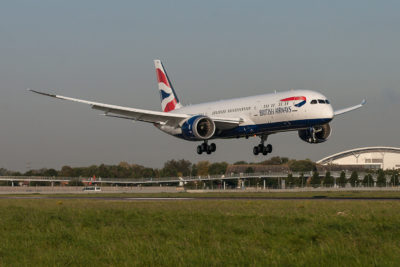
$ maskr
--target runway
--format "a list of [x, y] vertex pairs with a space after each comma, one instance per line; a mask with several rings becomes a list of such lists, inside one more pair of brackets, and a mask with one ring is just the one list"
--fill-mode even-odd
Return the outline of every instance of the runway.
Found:
[[15, 199], [38, 200], [48, 199], [59, 200], [91, 200], [114, 201], [182, 201], [221, 201], [228, 200], [241, 201], [245, 200], [250, 201], [250, 200], [265, 201], [275, 201], [279, 200], [286, 201], [301, 201], [305, 200], [324, 201], [400, 201], [400, 198], [386, 197], [378, 197], [374, 198], [368, 197], [328, 197], [324, 196], [302, 197], [234, 197], [168, 197], [113, 197], [101, 196], [97, 197], [75, 196], [0, 196], [0, 200], [5, 199]]

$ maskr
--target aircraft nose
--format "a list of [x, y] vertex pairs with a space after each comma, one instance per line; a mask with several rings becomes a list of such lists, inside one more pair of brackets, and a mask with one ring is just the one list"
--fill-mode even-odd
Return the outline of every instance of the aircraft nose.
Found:
[[326, 114], [325, 114], [327, 118], [333, 119], [334, 115], [334, 111], [331, 105], [329, 105], [331, 104], [327, 105]]

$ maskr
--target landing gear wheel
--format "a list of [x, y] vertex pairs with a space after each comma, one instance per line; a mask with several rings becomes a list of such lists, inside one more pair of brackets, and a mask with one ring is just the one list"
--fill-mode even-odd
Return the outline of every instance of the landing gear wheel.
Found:
[[199, 155], [205, 152], [208, 154], [210, 154], [216, 151], [216, 147], [215, 143], [211, 143], [209, 146], [206, 139], [203, 143], [197, 146], [197, 152]]
[[215, 143], [211, 143], [210, 146], [211, 152], [215, 152], [216, 151], [216, 147]]
[[253, 149], [253, 153], [254, 155], [258, 155], [259, 153], [258, 145], [257, 147], [256, 145]]
[[272, 151], [272, 145], [270, 144], [269, 143], [266, 147], [267, 153], [271, 153]]
[[268, 154], [267, 148], [265, 147], [263, 147], [262, 153], [264, 156]]
[[203, 153], [205, 150], [206, 152], [208, 147], [207, 143], [203, 142], [205, 143], [201, 144], [201, 146]]
[[264, 155], [266, 155], [272, 152], [272, 145], [270, 144], [269, 143], [266, 147], [264, 144], [267, 139], [268, 135], [260, 135], [261, 140], [260, 144], [254, 147], [253, 148], [253, 154], [255, 155], [259, 155], [257, 154], [262, 153]]

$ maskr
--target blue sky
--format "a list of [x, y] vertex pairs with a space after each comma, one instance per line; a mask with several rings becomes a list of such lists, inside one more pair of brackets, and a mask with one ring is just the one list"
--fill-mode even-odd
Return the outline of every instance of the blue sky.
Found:
[[195, 152], [196, 143], [184, 141], [166, 135], [149, 125], [102, 117], [86, 106], [44, 98], [26, 92], [26, 88], [50, 91], [63, 95], [120, 105], [161, 110], [152, 60], [159, 57], [166, 67], [181, 101], [186, 104], [300, 88], [320, 91], [330, 99], [336, 109], [359, 103], [365, 96], [369, 102], [365, 108], [334, 119], [332, 137], [325, 144], [313, 145], [302, 142], [294, 132], [271, 136], [269, 140], [274, 146], [274, 155], [317, 160], [327, 155], [354, 147], [375, 145], [398, 146], [400, 86], [400, 21], [398, 1], [240, 1], [53, 1], [3, 1], [0, 11], [0, 148], [0, 167], [25, 170], [28, 161], [32, 168], [50, 167], [59, 168], [63, 165], [82, 166], [101, 163], [112, 164], [125, 161], [158, 168], [170, 158], [184, 158], [193, 161], [204, 160], [233, 162], [237, 160], [258, 161], [261, 157], [254, 157], [250, 151], [259, 139], [217, 141], [217, 152], [211, 156], [198, 156]]

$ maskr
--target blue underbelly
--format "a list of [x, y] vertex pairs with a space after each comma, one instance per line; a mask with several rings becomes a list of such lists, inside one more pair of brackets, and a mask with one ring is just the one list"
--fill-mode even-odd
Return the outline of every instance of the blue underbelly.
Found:
[[[288, 131], [302, 129], [310, 127], [317, 125], [322, 125], [330, 122], [333, 118], [327, 118], [325, 119], [317, 119], [299, 120], [280, 122], [260, 124], [241, 126], [232, 129], [226, 130], [219, 132], [217, 131], [211, 139], [224, 138], [233, 138], [247, 136], [272, 133], [282, 131]], [[181, 134], [175, 135], [176, 137], [189, 140]], [[190, 141], [196, 141], [195, 139]]]
[[260, 134], [271, 132], [281, 131], [294, 130], [306, 128], [317, 125], [320, 125], [328, 123], [333, 119], [328, 118], [326, 119], [319, 119], [299, 120], [280, 122], [260, 124], [253, 125], [239, 126], [235, 128], [217, 133], [213, 138], [227, 138], [247, 135]]

